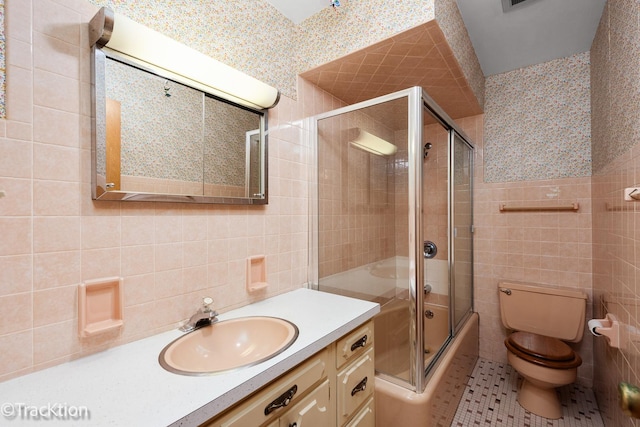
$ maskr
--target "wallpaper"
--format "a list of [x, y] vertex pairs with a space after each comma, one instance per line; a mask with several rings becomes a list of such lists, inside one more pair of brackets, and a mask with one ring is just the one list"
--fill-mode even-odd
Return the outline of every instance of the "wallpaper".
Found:
[[202, 182], [203, 128], [203, 93], [148, 73], [136, 70], [115, 61], [107, 61], [106, 91], [108, 96], [121, 103], [121, 174], [125, 175]]
[[591, 176], [590, 81], [589, 75], [590, 59], [589, 52], [578, 54], [486, 78], [485, 100], [485, 160], [484, 177], [486, 182], [505, 182]]

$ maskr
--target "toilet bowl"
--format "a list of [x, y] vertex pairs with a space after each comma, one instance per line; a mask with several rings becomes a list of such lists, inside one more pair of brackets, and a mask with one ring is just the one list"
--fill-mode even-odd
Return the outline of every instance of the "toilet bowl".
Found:
[[564, 342], [578, 342], [582, 340], [586, 311], [586, 294], [580, 291], [559, 289], [515, 282], [499, 282], [501, 318], [504, 326], [512, 332], [505, 340], [509, 364], [518, 372], [523, 379], [518, 391], [518, 401], [522, 407], [534, 414], [551, 419], [556, 419], [562, 417], [562, 410], [557, 394], [556, 388], [573, 383], [577, 376], [577, 369], [582, 363], [580, 356]]

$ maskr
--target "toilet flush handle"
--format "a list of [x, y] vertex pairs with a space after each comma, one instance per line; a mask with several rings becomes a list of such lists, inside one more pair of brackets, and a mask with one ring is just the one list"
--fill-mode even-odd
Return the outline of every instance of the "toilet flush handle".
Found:
[[507, 295], [510, 296], [512, 292], [511, 289], [505, 288], [500, 288], [499, 290]]

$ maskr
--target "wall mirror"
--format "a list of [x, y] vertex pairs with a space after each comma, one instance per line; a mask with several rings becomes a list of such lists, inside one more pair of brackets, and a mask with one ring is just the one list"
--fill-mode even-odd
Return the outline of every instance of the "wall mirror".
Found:
[[[177, 49], [173, 61], [184, 68], [203, 70], [211, 59], [197, 53], [187, 52], [206, 65], [188, 67], [179, 55], [185, 47], [156, 33], [152, 33], [156, 47], [132, 56], [97, 43], [92, 46], [93, 129], [92, 142], [92, 197], [97, 200], [159, 201], [237, 204], [266, 204], [268, 200], [267, 187], [267, 108], [276, 104], [279, 94], [273, 88], [265, 107], [234, 95], [223, 97], [218, 90], [202, 83], [203, 78], [191, 80], [184, 71], [174, 72], [164, 65], [160, 66], [137, 59], [149, 52], [156, 52], [166, 46]], [[116, 45], [119, 39], [112, 35], [113, 21], [103, 10], [90, 24], [92, 32], [94, 21], [99, 20], [101, 37], [105, 31]], [[137, 31], [152, 31], [119, 16], [120, 30], [127, 24]], [[219, 74], [228, 80], [232, 80], [234, 70], [223, 69]], [[213, 74], [207, 69], [201, 73], [207, 77]], [[138, 38], [127, 36], [127, 44]]]

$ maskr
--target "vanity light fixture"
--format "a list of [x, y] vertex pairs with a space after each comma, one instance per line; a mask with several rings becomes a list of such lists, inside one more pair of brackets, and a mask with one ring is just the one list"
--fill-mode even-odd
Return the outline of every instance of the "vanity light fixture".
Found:
[[103, 6], [90, 22], [90, 43], [98, 48], [115, 51], [131, 62], [158, 70], [167, 77], [183, 83], [186, 79], [189, 85], [211, 94], [235, 103], [255, 109], [266, 109], [274, 107], [278, 103], [280, 94], [277, 89], [147, 27], [136, 22], [121, 14], [116, 13], [109, 8]]
[[393, 144], [390, 143], [385, 140], [358, 128], [357, 130], [357, 137], [349, 143], [355, 147], [379, 156], [389, 156], [395, 154], [397, 151], [397, 147]]

